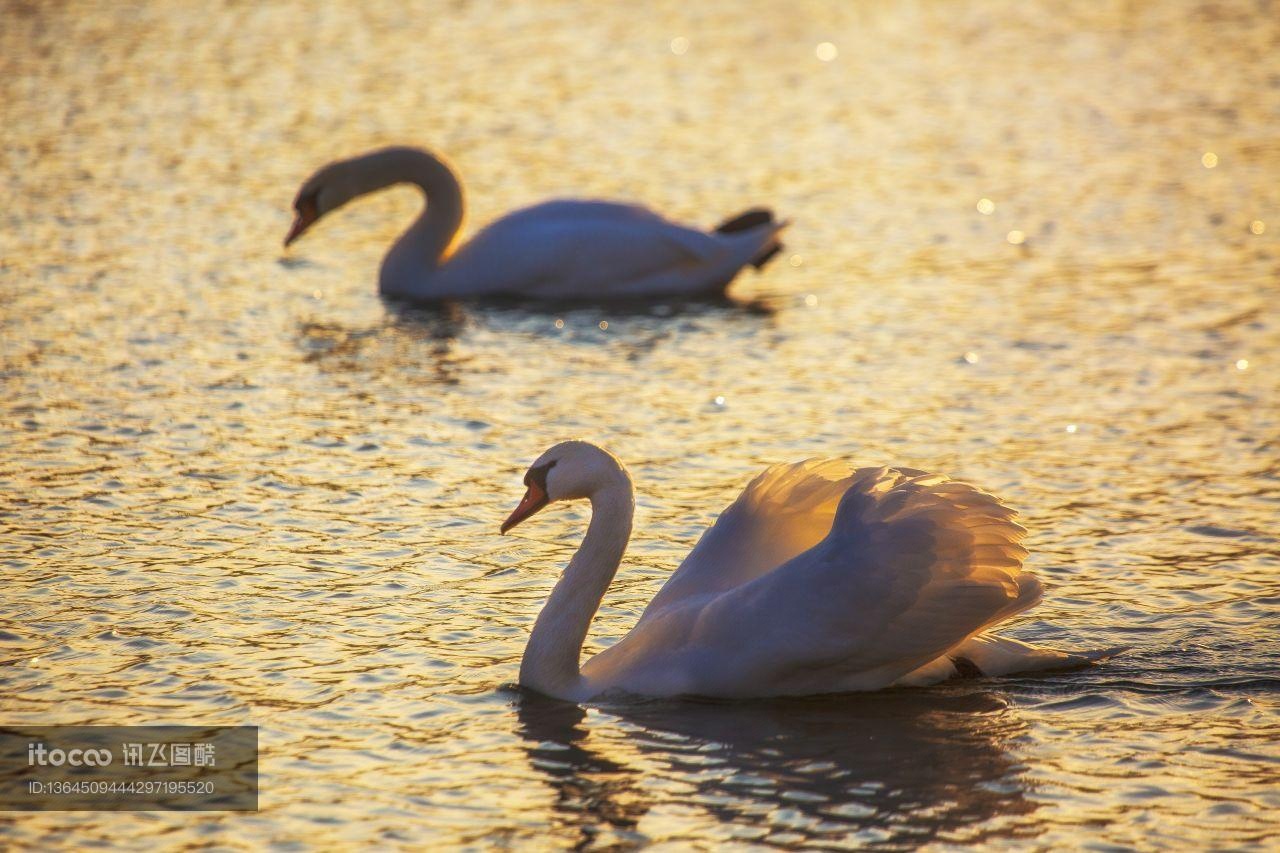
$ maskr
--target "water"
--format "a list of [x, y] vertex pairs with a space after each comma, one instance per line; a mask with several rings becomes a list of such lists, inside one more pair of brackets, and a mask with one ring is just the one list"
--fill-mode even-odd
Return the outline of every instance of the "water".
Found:
[[[976, 842], [1040, 848], [1270, 846], [1280, 800], [1279, 382], [1280, 20], [1267, 3], [897, 5], [672, 3], [644, 13], [569, 3], [503, 9], [463, 2], [419, 12], [395, 3], [232, 5], [215, 12], [179, 4], [8, 4], [0, 28], [4, 205], [0, 220], [4, 432], [0, 464], [0, 716], [10, 723], [254, 723], [262, 726], [262, 810], [254, 815], [60, 814], [0, 816], [7, 846], [300, 847], [318, 844], [704, 848], [729, 841], [838, 848]], [[1088, 672], [872, 695], [749, 705], [671, 704], [584, 710], [524, 697], [510, 687], [533, 616], [584, 529], [584, 508], [558, 508], [499, 538], [526, 465], [556, 439], [596, 439], [626, 459], [638, 482], [637, 538], [588, 640], [594, 652], [623, 634], [705, 525], [765, 463], [819, 454], [938, 470], [985, 485], [1021, 510], [1047, 601], [1012, 626], [1014, 636], [1067, 647], [1134, 646], [1132, 653]], [[408, 311], [375, 296], [376, 262], [419, 202], [403, 189], [343, 209], [285, 256], [279, 248], [296, 185], [322, 161], [390, 142], [425, 143], [449, 154], [468, 184], [472, 227], [514, 207], [563, 193], [631, 198], [706, 225], [759, 202], [794, 220], [784, 255], [736, 284], [739, 305]]]

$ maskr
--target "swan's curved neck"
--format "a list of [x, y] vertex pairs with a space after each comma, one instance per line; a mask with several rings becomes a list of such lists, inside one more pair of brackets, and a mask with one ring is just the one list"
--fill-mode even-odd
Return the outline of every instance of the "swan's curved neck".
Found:
[[630, 479], [622, 472], [622, 477], [591, 494], [592, 518], [582, 544], [566, 568], [537, 619], [525, 651], [520, 672], [520, 684], [551, 696], [574, 701], [584, 699], [579, 663], [582, 649], [590, 624], [619, 566], [630, 536], [634, 511], [634, 494]]
[[380, 274], [380, 289], [384, 294], [413, 298], [428, 298], [431, 294], [426, 290], [431, 275], [446, 258], [463, 220], [465, 210], [462, 188], [457, 176], [445, 162], [431, 153], [416, 148], [392, 148], [382, 151], [369, 165], [370, 191], [398, 183], [410, 183], [422, 188], [427, 200], [427, 206], [415, 221], [399, 238], [384, 258]]

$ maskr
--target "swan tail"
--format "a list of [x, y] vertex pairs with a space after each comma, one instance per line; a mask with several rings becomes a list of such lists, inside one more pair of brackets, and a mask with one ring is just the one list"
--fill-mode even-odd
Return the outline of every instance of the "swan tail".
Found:
[[762, 252], [754, 257], [750, 262], [755, 269], [760, 270], [776, 255], [784, 248], [784, 244], [779, 241], [773, 243]]
[[898, 679], [895, 686], [925, 686], [951, 680], [981, 679], [1037, 672], [1064, 671], [1082, 668], [1103, 662], [1132, 648], [1122, 646], [1093, 650], [1067, 651], [1038, 647], [1010, 638], [985, 634], [972, 637], [938, 658]]
[[743, 212], [724, 221], [714, 229], [717, 234], [732, 234], [766, 228], [771, 229], [769, 239], [757, 253], [750, 258], [748, 262], [759, 271], [784, 248], [783, 244], [774, 237], [787, 223], [778, 221], [770, 208], [756, 207]]
[[726, 220], [714, 229], [717, 233], [726, 234], [755, 229], [774, 222], [775, 218], [771, 209], [760, 207], [752, 208]]

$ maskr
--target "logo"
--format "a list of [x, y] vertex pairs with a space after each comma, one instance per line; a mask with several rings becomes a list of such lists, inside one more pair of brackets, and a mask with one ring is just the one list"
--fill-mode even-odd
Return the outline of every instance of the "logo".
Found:
[[106, 766], [112, 763], [112, 752], [107, 749], [77, 749], [63, 750], [58, 748], [48, 749], [44, 743], [28, 743], [28, 766]]

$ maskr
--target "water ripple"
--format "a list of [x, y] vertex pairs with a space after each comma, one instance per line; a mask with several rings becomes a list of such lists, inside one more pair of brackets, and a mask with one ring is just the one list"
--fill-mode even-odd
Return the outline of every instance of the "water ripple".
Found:
[[[1263, 72], [1273, 65], [1277, 21], [1246, 2], [1060, 6], [999, 0], [965, 7], [763, 4], [745, 16], [733, 4], [659, 5], [643, 14], [556, 2], [420, 14], [380, 0], [356, 5], [238, 4], [197, 16], [177, 4], [9, 4], [0, 34], [5, 205], [0, 215], [0, 570], [0, 714], [13, 723], [254, 723], [261, 726], [263, 807], [257, 815], [49, 814], [0, 816], [0, 841], [11, 847], [174, 847], [425, 846], [914, 848], [925, 844], [1193, 849], [1274, 844], [1280, 701], [1280, 549], [1274, 531], [1280, 489], [1275, 240], [1280, 233], [1280, 86]], [[1132, 651], [1090, 671], [929, 690], [748, 705], [651, 703], [586, 710], [511, 690], [531, 621], [586, 523], [579, 507], [497, 538], [525, 465], [550, 443], [574, 434], [605, 442], [627, 460], [639, 486], [636, 540], [587, 642], [594, 652], [620, 637], [709, 521], [763, 464], [818, 454], [936, 469], [983, 484], [1021, 510], [1047, 599], [1011, 632], [1059, 647], [1131, 645]], [[439, 146], [464, 170], [473, 224], [552, 194], [632, 197], [697, 223], [764, 201], [795, 220], [779, 263], [739, 281], [734, 301], [639, 308], [502, 304], [426, 309], [380, 301], [373, 292], [377, 258], [420, 201], [398, 190], [348, 206], [295, 254], [278, 251], [296, 182], [323, 160], [395, 140]]]

